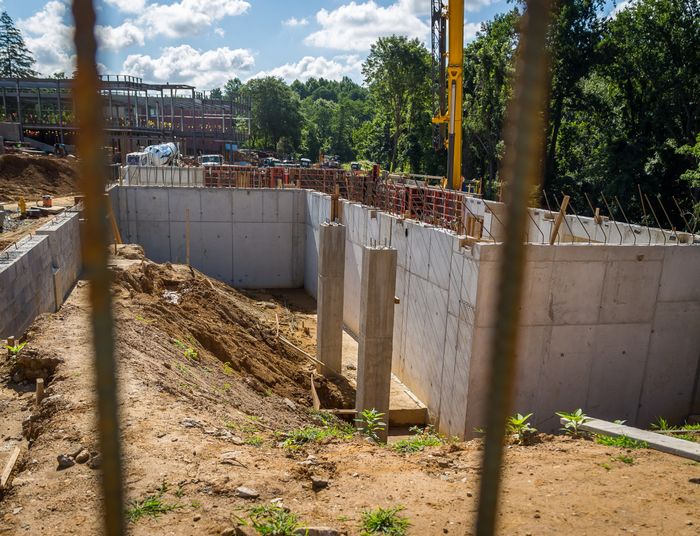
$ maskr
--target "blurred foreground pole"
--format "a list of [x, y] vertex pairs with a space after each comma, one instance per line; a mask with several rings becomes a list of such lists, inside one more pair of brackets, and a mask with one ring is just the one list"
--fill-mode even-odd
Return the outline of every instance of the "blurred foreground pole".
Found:
[[527, 0], [524, 15], [521, 21], [521, 36], [516, 58], [515, 85], [504, 132], [505, 152], [501, 175], [508, 186], [504, 244], [499, 269], [496, 327], [490, 347], [490, 382], [485, 444], [482, 467], [476, 532], [477, 536], [490, 536], [495, 533], [498, 510], [501, 470], [506, 419], [510, 412], [524, 268], [524, 240], [527, 235], [527, 204], [531, 188], [541, 179], [549, 84], [548, 60], [545, 45], [551, 13], [551, 0]]
[[107, 266], [108, 256], [108, 231], [107, 227], [104, 164], [101, 145], [103, 141], [102, 119], [103, 105], [99, 90], [99, 81], [96, 61], [95, 12], [92, 0], [73, 0], [72, 10], [75, 21], [75, 33], [74, 38], [77, 56], [77, 76], [73, 91], [79, 130], [78, 151], [80, 165], [81, 189], [84, 195], [84, 216], [87, 223], [83, 226], [82, 247], [83, 262], [87, 278], [89, 282], [97, 392], [99, 441], [102, 458], [102, 483], [104, 534], [111, 536], [124, 534], [123, 500], [116, 372], [113, 338], [113, 322], [110, 289], [110, 277]]

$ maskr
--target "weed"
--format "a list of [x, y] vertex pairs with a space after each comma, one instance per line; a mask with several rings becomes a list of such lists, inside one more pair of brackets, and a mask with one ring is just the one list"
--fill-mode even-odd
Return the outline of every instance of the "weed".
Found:
[[281, 434], [285, 438], [280, 445], [285, 448], [295, 449], [312, 442], [320, 442], [332, 438], [336, 438], [346, 440], [352, 438], [352, 432], [349, 432], [348, 428], [335, 425], [321, 427], [313, 426], [307, 426]]
[[202, 503], [201, 502], [197, 500], [193, 500], [191, 503], [191, 507], [195, 509], [198, 509], [202, 507]]
[[183, 485], [179, 485], [177, 490], [174, 493], [177, 498], [182, 498], [184, 495], [184, 490], [182, 486]]
[[518, 414], [508, 417], [506, 424], [506, 433], [512, 437], [516, 443], [526, 444], [532, 439], [537, 432], [537, 429], [531, 426], [528, 420], [533, 416], [533, 412], [526, 415]]
[[341, 522], [346, 522], [350, 520], [350, 517], [345, 515], [341, 515], [337, 517], [337, 520]]
[[[686, 423], [681, 427], [670, 425], [668, 421], [662, 417], [658, 417], [656, 421], [650, 425], [651, 430], [680, 432], [687, 431], [696, 431], [700, 430], [700, 424], [690, 424]], [[690, 433], [686, 434], [682, 433], [673, 433], [672, 437], [693, 442], [700, 440], [700, 436]]]
[[146, 319], [146, 318], [142, 316], [137, 314], [135, 317], [136, 321], [146, 324], [152, 324], [154, 321], [150, 319]]
[[383, 534], [393, 536], [405, 536], [410, 525], [410, 520], [397, 514], [405, 508], [399, 505], [398, 507], [384, 509], [380, 508], [368, 511], [362, 512], [362, 519], [361, 532], [362, 536], [370, 536], [374, 534]]
[[127, 510], [127, 516], [130, 522], [136, 522], [143, 517], [151, 517], [155, 518], [172, 510], [182, 507], [175, 504], [169, 504], [163, 501], [162, 497], [168, 486], [164, 483], [155, 494], [151, 495], [140, 501], [136, 500], [131, 502], [131, 506]]
[[671, 427], [668, 421], [662, 417], [659, 416], [655, 422], [651, 423], [650, 428], [654, 430], [669, 430], [672, 428]]
[[17, 356], [27, 344], [27, 342], [23, 342], [15, 345], [5, 345], [6, 350], [7, 349], [10, 356]]
[[608, 471], [612, 470], [611, 469], [611, 466], [607, 463], [601, 463], [600, 466]]
[[186, 358], [194, 360], [198, 360], [199, 358], [198, 352], [193, 348], [190, 347], [185, 350], [184, 354]]
[[223, 388], [224, 392], [226, 392], [232, 389], [232, 385], [230, 383], [226, 382], [223, 384]]
[[245, 440], [245, 444], [253, 446], [258, 447], [262, 446], [264, 443], [264, 438], [258, 435], [254, 435], [249, 437]]
[[595, 442], [602, 445], [617, 447], [628, 449], [639, 449], [648, 448], [648, 444], [646, 442], [633, 439], [623, 435], [622, 436], [614, 437], [603, 435], [595, 435]]
[[249, 515], [250, 519], [249, 524], [255, 529], [258, 534], [265, 536], [295, 536], [301, 527], [297, 516], [283, 508], [275, 505], [262, 505], [254, 507], [249, 510]]
[[386, 414], [377, 411], [377, 410], [373, 408], [371, 409], [366, 409], [361, 412], [359, 417], [354, 420], [360, 425], [359, 427], [360, 431], [375, 442], [379, 442], [380, 440], [378, 433], [386, 428], [386, 424], [382, 420]]
[[234, 375], [234, 371], [232, 367], [230, 362], [225, 362], [222, 366], [222, 370], [224, 374], [228, 376], [232, 376]]
[[579, 437], [584, 434], [580, 427], [580, 426], [591, 419], [588, 416], [584, 414], [582, 409], [580, 408], [572, 413], [560, 412], [556, 412], [556, 415], [560, 417], [564, 421], [564, 425], [561, 430], [574, 437]]
[[620, 455], [618, 456], [613, 458], [614, 461], [618, 461], [624, 463], [628, 465], [634, 465], [635, 461], [633, 457], [631, 456], [624, 455]]
[[199, 356], [197, 351], [194, 347], [182, 342], [178, 339], [173, 339], [173, 343], [180, 349], [183, 350], [183, 353], [186, 358], [194, 360], [198, 360]]
[[398, 441], [391, 446], [394, 451], [404, 453], [412, 453], [422, 451], [426, 447], [439, 446], [445, 442], [444, 437], [435, 432], [434, 427], [430, 425], [423, 428], [417, 427], [412, 427], [408, 430], [414, 434], [409, 438]]

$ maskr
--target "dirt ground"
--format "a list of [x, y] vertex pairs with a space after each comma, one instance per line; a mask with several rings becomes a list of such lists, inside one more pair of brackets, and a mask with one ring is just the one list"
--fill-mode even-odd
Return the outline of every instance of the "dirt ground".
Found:
[[[128, 503], [162, 492], [161, 500], [175, 508], [157, 518], [145, 517], [129, 525], [133, 535], [221, 534], [253, 505], [279, 500], [309, 526], [328, 526], [356, 535], [363, 509], [402, 505], [413, 535], [472, 534], [482, 442], [453, 443], [403, 455], [358, 437], [311, 443], [294, 451], [281, 446], [279, 433], [319, 422], [309, 408], [310, 364], [287, 352], [277, 339], [279, 334], [312, 351], [313, 328], [308, 298], [292, 294], [241, 293], [181, 266], [157, 265], [141, 260], [138, 249], [125, 248], [115, 266], [114, 309], [121, 395], [120, 404], [125, 465], [124, 480]], [[98, 451], [94, 415], [94, 396], [87, 283], [81, 281], [59, 313], [40, 317], [29, 332], [23, 360], [32, 364], [19, 367], [7, 358], [0, 362], [0, 464], [15, 445], [23, 446], [22, 460], [11, 489], [0, 501], [0, 534], [99, 534], [101, 529]], [[509, 446], [505, 457], [505, 489], [499, 521], [501, 535], [611, 534], [700, 535], [700, 464], [646, 449], [629, 451], [560, 436], [540, 436], [541, 441], [531, 446]], [[84, 449], [89, 460], [58, 471], [57, 456], [75, 454]], [[48, 376], [47, 397], [35, 408], [33, 376]], [[325, 385], [325, 395], [343, 404], [347, 395], [342, 386]], [[237, 487], [252, 488], [259, 496], [252, 500], [238, 496]], [[314, 492], [311, 476], [327, 481], [326, 487]], [[621, 462], [620, 455], [632, 457], [632, 463]]]
[[7, 202], [16, 202], [18, 197], [24, 196], [27, 201], [34, 201], [40, 199], [44, 195], [64, 196], [78, 192], [78, 180], [77, 161], [74, 157], [60, 158], [52, 156], [40, 156], [16, 154], [0, 155], [0, 203]]

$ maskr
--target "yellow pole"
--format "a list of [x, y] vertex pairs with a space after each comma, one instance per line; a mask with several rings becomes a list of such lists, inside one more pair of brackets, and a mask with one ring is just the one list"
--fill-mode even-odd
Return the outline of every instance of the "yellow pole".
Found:
[[462, 112], [463, 90], [464, 6], [463, 0], [450, 0], [448, 7], [448, 36], [449, 40], [448, 57], [448, 115], [449, 119], [448, 130], [448, 184], [452, 189], [460, 190], [462, 183], [461, 169], [462, 153]]

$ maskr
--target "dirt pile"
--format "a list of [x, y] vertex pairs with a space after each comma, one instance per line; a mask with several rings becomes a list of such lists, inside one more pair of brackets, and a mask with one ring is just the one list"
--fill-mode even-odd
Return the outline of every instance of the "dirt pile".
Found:
[[78, 192], [78, 181], [77, 160], [73, 158], [58, 158], [51, 156], [33, 156], [17, 154], [0, 155], [0, 202], [16, 201], [19, 196], [24, 196], [28, 201], [40, 199], [42, 195], [66, 195]]
[[[310, 379], [313, 364], [290, 352], [278, 338], [280, 328], [266, 318], [266, 306], [234, 289], [183, 265], [157, 264], [146, 260], [140, 247], [127, 245], [120, 248], [115, 273], [115, 285], [124, 298], [141, 309], [143, 321], [157, 328], [168, 336], [172, 345], [196, 362], [202, 352], [208, 353], [217, 359], [228, 374], [239, 376], [258, 393], [268, 397], [272, 393], [304, 405], [311, 406]], [[330, 380], [323, 378], [318, 381], [322, 407], [352, 407], [354, 394], [346, 385], [337, 385], [340, 379]]]

